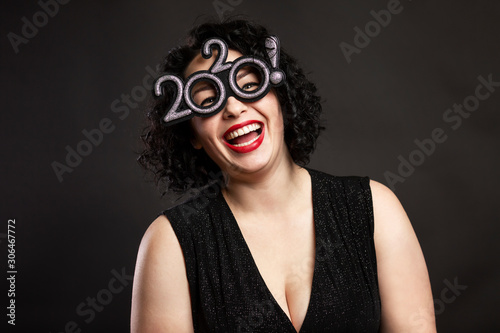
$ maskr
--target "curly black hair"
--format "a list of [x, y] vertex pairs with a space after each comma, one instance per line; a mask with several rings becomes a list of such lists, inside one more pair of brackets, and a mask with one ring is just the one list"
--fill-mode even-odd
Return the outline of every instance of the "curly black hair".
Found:
[[[172, 101], [174, 90], [166, 85], [164, 97], [154, 100], [147, 111], [147, 125], [141, 137], [145, 147], [137, 160], [142, 166], [153, 173], [155, 181], [163, 195], [169, 190], [182, 193], [193, 187], [204, 187], [212, 181], [222, 180], [220, 169], [202, 149], [195, 149], [191, 143], [192, 134], [188, 120], [167, 127], [163, 122], [163, 118]], [[285, 83], [275, 89], [282, 108], [285, 132], [284, 139], [294, 162], [302, 166], [308, 164], [310, 155], [314, 150], [319, 133], [323, 128], [320, 124], [320, 116], [322, 109], [315, 85], [307, 79], [297, 61], [281, 48], [279, 67], [286, 75]], [[221, 38], [227, 43], [229, 48], [238, 51], [244, 55], [252, 55], [268, 59], [264, 41], [270, 35], [265, 27], [247, 20], [237, 19], [216, 23], [212, 22], [204, 23], [195, 27], [189, 32], [184, 45], [172, 49], [164, 60], [160, 70], [183, 77], [187, 66], [200, 51], [203, 42], [210, 38], [217, 37]]]

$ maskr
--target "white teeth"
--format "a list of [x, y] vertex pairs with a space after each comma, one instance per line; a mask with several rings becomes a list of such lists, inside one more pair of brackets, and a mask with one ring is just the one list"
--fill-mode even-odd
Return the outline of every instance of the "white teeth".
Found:
[[260, 136], [260, 135], [251, 140], [247, 142], [240, 144], [233, 144], [233, 146], [237, 147], [241, 147], [246, 146], [252, 143], [257, 140]]
[[[243, 127], [229, 133], [225, 136], [226, 141], [227, 140], [231, 140], [242, 135], [247, 134], [260, 128], [262, 126], [258, 123], [253, 123], [251, 124]], [[239, 146], [246, 145], [252, 143], [255, 139], [248, 142], [239, 145], [235, 145], [235, 146]]]

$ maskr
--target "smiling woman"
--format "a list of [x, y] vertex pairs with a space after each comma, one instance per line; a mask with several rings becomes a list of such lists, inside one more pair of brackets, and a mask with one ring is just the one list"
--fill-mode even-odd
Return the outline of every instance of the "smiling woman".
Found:
[[321, 108], [315, 87], [305, 76], [295, 60], [280, 48], [278, 38], [269, 34], [265, 28], [247, 21], [238, 20], [221, 23], [207, 23], [192, 29], [184, 46], [173, 49], [165, 59], [164, 74], [155, 83], [156, 101], [148, 112], [149, 125], [143, 137], [145, 148], [139, 159], [140, 163], [155, 174], [157, 182], [169, 190], [184, 192], [194, 185], [217, 187], [215, 193], [201, 201], [195, 198], [162, 212], [145, 233], [138, 254], [133, 292], [131, 325], [133, 332], [435, 332], [432, 296], [424, 258], [408, 218], [394, 194], [384, 186], [365, 177], [329, 175], [306, 167], [321, 129], [319, 122]]

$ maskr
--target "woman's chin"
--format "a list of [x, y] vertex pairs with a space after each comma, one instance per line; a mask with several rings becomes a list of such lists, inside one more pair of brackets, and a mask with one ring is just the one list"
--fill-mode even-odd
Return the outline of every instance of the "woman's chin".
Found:
[[248, 154], [238, 154], [237, 158], [232, 159], [232, 161], [223, 168], [227, 172], [229, 176], [238, 178], [245, 177], [245, 175], [252, 175], [254, 176], [259, 173], [269, 171], [275, 169], [278, 165], [282, 164], [280, 160], [282, 158], [286, 158], [286, 156], [281, 153], [281, 149], [277, 149], [266, 144], [264, 144], [256, 150]]
[[230, 165], [227, 171], [231, 177], [235, 177], [238, 178], [242, 176], [247, 175], [258, 173], [258, 172], [264, 170], [267, 164], [268, 163], [257, 163], [254, 161], [250, 161], [250, 163], [235, 163]]
[[270, 159], [257, 156], [248, 156], [248, 158], [238, 158], [238, 160], [234, 160], [230, 163], [224, 165], [224, 166], [220, 168], [232, 178], [244, 178], [249, 175], [253, 175], [265, 169], [269, 165]]

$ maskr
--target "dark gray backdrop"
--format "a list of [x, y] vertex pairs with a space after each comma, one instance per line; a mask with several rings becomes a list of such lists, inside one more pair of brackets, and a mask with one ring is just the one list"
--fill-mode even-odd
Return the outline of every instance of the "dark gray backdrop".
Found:
[[[499, 285], [498, 244], [499, 122], [500, 87], [479, 87], [482, 79], [500, 82], [499, 1], [398, 1], [261, 1], [251, 0], [189, 1], [61, 1], [57, 9], [52, 0], [22, 2], [10, 0], [1, 3], [1, 13], [2, 187], [1, 270], [7, 271], [7, 219], [16, 219], [16, 327], [25, 332], [70, 332], [74, 326], [85, 332], [126, 332], [129, 328], [131, 281], [138, 246], [145, 229], [161, 210], [172, 204], [171, 197], [160, 198], [154, 186], [146, 181], [135, 160], [144, 104], [144, 92], [151, 80], [143, 80], [193, 23], [203, 21], [203, 17], [242, 13], [266, 25], [281, 38], [282, 45], [299, 59], [324, 98], [324, 117], [327, 129], [320, 139], [310, 167], [338, 175], [366, 175], [387, 185], [399, 176], [393, 187], [412, 221], [427, 260], [436, 307], [439, 332], [479, 332], [498, 331]], [[391, 22], [375, 23], [376, 12], [392, 9]], [[2, 279], [3, 308], [8, 305], [6, 279]], [[69, 148], [85, 154], [80, 160], [74, 156], [66, 161]], [[449, 109], [467, 102], [463, 116]], [[58, 179], [53, 165], [67, 168]], [[370, 35], [356, 38], [356, 27]], [[88, 143], [85, 133], [93, 133], [94, 144]], [[353, 51], [347, 60], [340, 47]], [[2, 325], [8, 320], [2, 310]], [[102, 128], [102, 139], [95, 129]], [[414, 141], [424, 142], [424, 149]]]

